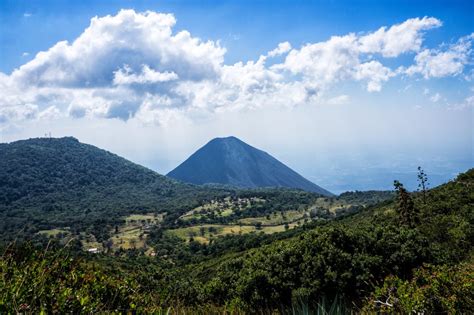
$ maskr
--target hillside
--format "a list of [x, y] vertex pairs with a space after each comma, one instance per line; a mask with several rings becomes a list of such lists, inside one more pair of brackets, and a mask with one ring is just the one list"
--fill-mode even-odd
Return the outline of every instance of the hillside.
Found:
[[[284, 231], [286, 224], [293, 227], [307, 219], [311, 207], [320, 196], [310, 192], [280, 188], [249, 190], [226, 187], [199, 186], [183, 183], [161, 175], [104, 150], [80, 142], [76, 139], [68, 137], [59, 139], [47, 138], [30, 139], [0, 145], [0, 242], [19, 239], [40, 241], [46, 243], [54, 237], [65, 243], [72, 239], [78, 239], [83, 250], [94, 248], [106, 250], [111, 254], [121, 250], [139, 249], [141, 254], [150, 253], [151, 249], [148, 239], [151, 228], [160, 226], [168, 228], [198, 229], [202, 223], [217, 224], [233, 232], [231, 225], [248, 224], [256, 231], [258, 220], [270, 232]], [[337, 209], [339, 215], [358, 210], [353, 205], [361, 205], [365, 203], [357, 201], [343, 204], [345, 208]], [[197, 213], [196, 209], [207, 208], [210, 202], [215, 202], [205, 213]], [[261, 219], [271, 214], [275, 217], [270, 220]], [[195, 215], [188, 214], [195, 211]]]
[[[343, 305], [352, 307], [363, 313], [379, 311], [390, 313], [408, 313], [416, 311], [422, 313], [453, 313], [457, 310], [467, 314], [474, 311], [473, 279], [474, 275], [473, 255], [474, 235], [474, 170], [470, 170], [453, 181], [428, 191], [426, 203], [419, 192], [406, 197], [413, 202], [412, 216], [414, 224], [407, 224], [403, 219], [407, 214], [402, 210], [405, 205], [400, 194], [398, 200], [384, 202], [354, 215], [322, 224], [311, 224], [288, 239], [275, 241], [260, 247], [187, 267], [192, 271], [195, 295], [201, 297], [198, 303], [239, 304], [254, 310], [264, 306], [279, 309], [284, 305], [315, 307], [324, 297], [330, 299], [339, 296]], [[373, 301], [380, 300], [391, 302], [392, 307], [376, 308]], [[185, 287], [177, 296], [190, 292], [190, 287]]]
[[[230, 236], [205, 245], [194, 241], [184, 243], [175, 238], [163, 240], [157, 245], [157, 257], [137, 257], [132, 254], [125, 258], [111, 257], [106, 255], [74, 256], [67, 248], [42, 251], [30, 247], [8, 248], [0, 259], [0, 270], [4, 276], [0, 278], [0, 311], [44, 310], [50, 312], [91, 312], [116, 310], [178, 314], [222, 313], [341, 314], [357, 313], [402, 314], [414, 313], [435, 314], [471, 314], [474, 310], [474, 259], [473, 244], [474, 170], [470, 170], [451, 182], [428, 191], [424, 199], [421, 193], [405, 194], [400, 189], [397, 200], [383, 202], [351, 216], [336, 220], [310, 223], [296, 229], [274, 235], [252, 234]], [[175, 258], [182, 259], [189, 255], [197, 259], [193, 262], [181, 261], [169, 262], [169, 250], [176, 250]], [[408, 215], [414, 219], [410, 224], [403, 218]], [[160, 235], [159, 229], [153, 234]]]
[[66, 226], [80, 231], [89, 230], [98, 236], [107, 233], [108, 225], [116, 223], [122, 216], [130, 213], [165, 212], [171, 213], [179, 209], [196, 206], [199, 200], [213, 197], [213, 192], [220, 195], [221, 191], [197, 187], [177, 182], [111, 153], [93, 146], [81, 143], [76, 138], [41, 138], [25, 140], [0, 145], [0, 230], [4, 237], [16, 237], [12, 232], [22, 231], [22, 236], [44, 229]]
[[251, 146], [247, 144], [235, 137], [228, 137], [226, 138], [216, 138], [212, 140], [193, 154], [183, 163], [167, 174], [167, 176], [186, 182], [197, 184], [217, 183], [249, 188], [266, 187], [280, 187], [295, 188], [317, 193], [328, 196], [333, 194], [306, 179], [267, 153]]

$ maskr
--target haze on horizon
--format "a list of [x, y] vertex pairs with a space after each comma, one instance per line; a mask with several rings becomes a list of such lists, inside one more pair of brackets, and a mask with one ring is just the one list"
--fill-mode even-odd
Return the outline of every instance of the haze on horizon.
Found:
[[[474, 5], [471, 1], [454, 1], [448, 6], [441, 2], [405, 1], [394, 7], [376, 2], [336, 4], [328, 1], [308, 3], [281, 2], [278, 6], [233, 2], [191, 2], [186, 6], [166, 1], [161, 3], [114, 1], [94, 5], [60, 2], [3, 1], [0, 5], [0, 143], [52, 133], [55, 137], [70, 136], [113, 152], [165, 174], [214, 137], [231, 135], [269, 153], [308, 179], [335, 193], [347, 190], [390, 189], [393, 179], [399, 179], [411, 189], [416, 189], [416, 168], [419, 164], [426, 170], [433, 186], [453, 178], [456, 174], [474, 166], [473, 122], [474, 92], [474, 74], [472, 44], [474, 40], [472, 13]], [[356, 9], [360, 18], [351, 18]]]

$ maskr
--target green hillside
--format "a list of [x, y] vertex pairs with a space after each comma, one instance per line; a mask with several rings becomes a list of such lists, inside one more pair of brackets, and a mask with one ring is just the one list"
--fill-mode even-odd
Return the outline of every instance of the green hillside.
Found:
[[197, 206], [201, 200], [225, 194], [224, 190], [202, 188], [177, 182], [141, 166], [135, 164], [107, 151], [80, 142], [73, 138], [63, 138], [57, 139], [37, 138], [0, 145], [0, 231], [2, 239], [21, 237], [35, 233], [40, 230], [67, 227], [75, 231], [90, 231], [100, 239], [105, 237], [110, 227], [121, 222], [121, 217], [133, 213], [172, 213]]
[[[201, 244], [195, 241], [184, 243], [178, 238], [163, 233], [160, 228], [154, 230], [150, 238], [161, 241], [155, 245], [155, 257], [134, 256], [132, 251], [128, 256], [114, 257], [107, 255], [76, 255], [67, 248], [55, 249], [54, 242], [47, 252], [10, 246], [0, 261], [2, 276], [0, 280], [0, 311], [39, 310], [65, 312], [86, 312], [119, 310], [123, 312], [137, 309], [143, 312], [200, 313], [318, 313], [346, 314], [350, 312], [371, 313], [472, 313], [474, 309], [474, 262], [473, 258], [474, 226], [474, 170], [470, 170], [451, 182], [428, 191], [425, 197], [420, 193], [410, 194], [399, 188], [396, 200], [383, 202], [351, 215], [334, 220], [312, 221], [298, 228], [271, 235], [257, 234], [226, 236], [208, 244]], [[25, 287], [25, 281], [34, 285]], [[52, 266], [44, 272], [45, 265]]]
[[[102, 251], [106, 249], [115, 251], [138, 248], [151, 255], [151, 248], [146, 242], [151, 231], [159, 226], [170, 229], [204, 223], [227, 224], [237, 224], [239, 219], [286, 212], [303, 207], [308, 208], [320, 195], [308, 192], [285, 189], [270, 189], [248, 190], [225, 187], [198, 186], [179, 182], [154, 172], [111, 153], [93, 146], [81, 143], [75, 138], [41, 138], [19, 141], [0, 145], [0, 242], [34, 239], [46, 244], [51, 238], [60, 239], [63, 244], [73, 238], [79, 240], [83, 249], [97, 248]], [[234, 211], [228, 208], [229, 217], [216, 213], [200, 219], [182, 220], [183, 215], [212, 201], [218, 202], [231, 197], [229, 206], [236, 208], [239, 199], [263, 199], [265, 204], [253, 204], [245, 211]], [[284, 221], [276, 231], [285, 231]]]
[[[342, 296], [348, 301], [359, 301], [359, 307], [376, 284], [380, 283], [389, 275], [408, 280], [413, 274], [413, 269], [427, 264], [452, 266], [472, 257], [474, 237], [474, 170], [470, 170], [455, 181], [429, 191], [425, 204], [419, 194], [412, 195], [415, 207], [413, 214], [417, 222], [414, 226], [404, 224], [400, 212], [400, 206], [397, 202], [385, 203], [348, 218], [331, 222], [315, 228], [308, 232], [303, 232], [287, 240], [278, 241], [235, 257], [231, 255], [217, 262], [212, 261], [190, 267], [195, 275], [196, 290], [195, 297], [202, 297], [200, 303], [211, 301], [218, 304], [235, 303], [254, 309], [264, 305], [277, 308], [282, 304], [289, 305], [298, 301], [305, 301], [310, 304], [316, 302], [323, 296], [329, 297]], [[454, 300], [466, 298], [452, 296]], [[472, 267], [469, 276], [473, 278]]]

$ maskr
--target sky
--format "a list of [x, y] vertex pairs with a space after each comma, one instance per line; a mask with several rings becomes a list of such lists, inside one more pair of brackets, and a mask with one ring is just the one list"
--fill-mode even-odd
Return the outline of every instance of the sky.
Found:
[[416, 189], [416, 167], [423, 166], [433, 187], [474, 166], [473, 122], [474, 87], [473, 43], [474, 39], [474, 3], [469, 1], [22, 1], [0, 0], [0, 143], [50, 134], [54, 137], [70, 136], [113, 152], [165, 175], [211, 138], [233, 135], [269, 153], [315, 183], [335, 193], [351, 190], [391, 189], [394, 178], [400, 180], [411, 189]]

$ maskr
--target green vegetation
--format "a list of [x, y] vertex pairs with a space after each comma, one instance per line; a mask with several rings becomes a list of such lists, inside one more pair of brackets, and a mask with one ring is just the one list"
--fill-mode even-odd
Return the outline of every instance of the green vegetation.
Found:
[[284, 189], [242, 190], [218, 187], [198, 187], [177, 183], [108, 153], [69, 139], [40, 139], [0, 146], [0, 313], [89, 313], [93, 312], [184, 313], [287, 313], [346, 314], [350, 312], [373, 313], [473, 313], [474, 243], [474, 169], [460, 175], [457, 179], [436, 188], [428, 189], [428, 176], [419, 168], [420, 191], [411, 193], [399, 182], [395, 181], [395, 192], [349, 192], [337, 197], [325, 197], [307, 192]]
[[[254, 311], [291, 313], [297, 311], [307, 312], [328, 311], [332, 308], [335, 313], [359, 312], [404, 313], [472, 313], [474, 300], [472, 286], [474, 275], [473, 256], [474, 224], [474, 170], [470, 170], [454, 181], [422, 193], [408, 193], [398, 184], [397, 200], [383, 202], [356, 213], [331, 220], [316, 220], [284, 232], [271, 234], [257, 233], [226, 235], [201, 243], [195, 239], [184, 241], [190, 229], [198, 236], [201, 231], [197, 226], [183, 227], [176, 230], [163, 229], [161, 221], [149, 230], [148, 243], [156, 252], [156, 257], [137, 256], [138, 252], [132, 249], [124, 256], [81, 254], [73, 240], [64, 247], [53, 240], [47, 252], [22, 247], [8, 248], [1, 259], [2, 273], [0, 288], [2, 311], [40, 310], [65, 312], [125, 310], [183, 312], [228, 312], [241, 313]], [[204, 225], [203, 237], [207, 239], [210, 227], [217, 234], [232, 228], [227, 225]], [[141, 222], [152, 217], [127, 217], [124, 222]], [[25, 289], [23, 280], [33, 284], [30, 289]]]
[[404, 280], [396, 276], [388, 276], [384, 281], [381, 287], [376, 288], [371, 297], [367, 299], [367, 304], [364, 311], [369, 312], [378, 312], [382, 314], [386, 313], [391, 314], [394, 310], [398, 313], [423, 313], [434, 314], [442, 312], [448, 314], [455, 314], [462, 310], [467, 314], [474, 312], [474, 259], [470, 258], [467, 262], [452, 266], [441, 265], [441, 266], [425, 265], [413, 271], [413, 277], [408, 280]]
[[108, 152], [89, 145], [83, 144], [72, 138], [51, 139], [39, 138], [0, 145], [0, 240], [10, 241], [21, 238], [30, 239], [39, 231], [68, 228], [71, 234], [78, 237], [81, 233], [92, 234], [98, 242], [104, 242], [110, 237], [109, 232], [117, 225], [122, 224], [123, 217], [133, 214], [170, 213], [169, 220], [174, 220], [173, 215], [177, 216], [197, 206], [205, 200], [231, 194], [228, 190], [213, 188], [202, 188], [177, 182]]
[[217, 238], [227, 235], [240, 235], [250, 233], [260, 233], [269, 234], [281, 232], [296, 227], [298, 223], [291, 223], [289, 224], [285, 224], [266, 226], [258, 225], [223, 225], [213, 224], [188, 227], [168, 230], [166, 232], [176, 236], [186, 241], [196, 241], [203, 244], [208, 244]]

